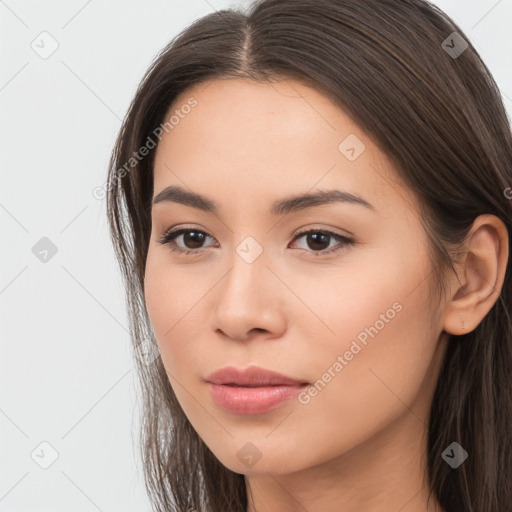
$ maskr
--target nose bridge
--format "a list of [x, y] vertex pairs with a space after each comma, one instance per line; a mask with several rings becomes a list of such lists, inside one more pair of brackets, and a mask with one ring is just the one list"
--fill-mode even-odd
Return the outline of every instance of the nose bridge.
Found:
[[235, 251], [229, 259], [230, 270], [217, 288], [217, 292], [214, 318], [215, 328], [221, 330], [232, 338], [244, 339], [250, 330], [256, 329], [274, 332], [279, 331], [284, 325], [284, 319], [281, 311], [277, 304], [279, 300], [276, 288], [276, 283], [271, 282], [276, 278], [268, 268], [268, 255], [261, 244], [252, 237], [246, 237], [235, 247]]
[[225, 279], [222, 292], [222, 296], [238, 301], [243, 300], [243, 302], [257, 302], [258, 297], [261, 297], [262, 288], [267, 288], [270, 283], [266, 283], [271, 275], [267, 267], [268, 262], [267, 251], [264, 251], [263, 245], [251, 236], [246, 236], [235, 248], [229, 262], [231, 269]]

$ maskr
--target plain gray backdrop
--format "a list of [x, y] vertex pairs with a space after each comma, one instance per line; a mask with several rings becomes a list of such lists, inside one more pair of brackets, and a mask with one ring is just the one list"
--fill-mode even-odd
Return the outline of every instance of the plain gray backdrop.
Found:
[[[105, 182], [110, 151], [136, 87], [153, 58], [178, 33], [197, 18], [222, 8], [251, 3], [220, 0], [70, 1], [0, 0], [0, 102], [1, 152], [0, 224], [2, 231], [0, 290], [1, 319], [0, 392], [0, 511], [149, 512], [137, 450], [138, 428], [137, 386], [132, 362], [122, 283], [108, 236], [104, 200], [97, 200], [91, 191]], [[435, 2], [459, 24], [489, 66], [503, 94], [508, 111], [512, 114], [512, 32], [512, 0], [442, 0]]]

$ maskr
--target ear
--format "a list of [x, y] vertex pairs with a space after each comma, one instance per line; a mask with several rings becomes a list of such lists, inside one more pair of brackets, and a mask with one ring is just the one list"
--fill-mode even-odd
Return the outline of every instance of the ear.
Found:
[[458, 277], [453, 276], [450, 286], [443, 318], [443, 328], [446, 332], [457, 335], [466, 334], [474, 330], [495, 304], [501, 292], [506, 271], [509, 253], [509, 240], [506, 226], [497, 216], [486, 214], [476, 218], [469, 233], [464, 246], [464, 254], [458, 266]]

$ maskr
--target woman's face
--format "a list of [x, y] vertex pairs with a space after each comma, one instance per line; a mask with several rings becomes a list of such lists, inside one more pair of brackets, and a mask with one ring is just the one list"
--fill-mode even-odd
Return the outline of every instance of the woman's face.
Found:
[[[179, 110], [157, 148], [154, 170], [154, 199], [168, 187], [179, 187], [185, 194], [200, 194], [207, 201], [184, 201], [184, 195], [170, 194], [152, 206], [152, 229], [145, 276], [146, 305], [166, 371], [182, 409], [199, 435], [223, 464], [237, 473], [290, 473], [342, 458], [355, 448], [412, 444], [425, 428], [443, 351], [441, 319], [433, 324], [429, 301], [429, 283], [432, 279], [426, 236], [418, 215], [415, 197], [400, 181], [390, 162], [372, 141], [339, 107], [315, 90], [293, 80], [267, 84], [232, 79], [202, 83], [186, 91], [175, 102], [168, 116]], [[282, 386], [260, 390], [221, 385], [215, 388], [226, 400], [219, 399], [206, 380], [214, 372], [229, 365], [241, 370], [254, 365], [308, 384], [298, 388]], [[333, 195], [329, 203], [321, 199], [289, 201], [291, 197], [337, 190], [351, 196]], [[275, 403], [272, 393], [288, 392], [288, 398]], [[162, 242], [167, 232], [187, 228], [181, 233]]]

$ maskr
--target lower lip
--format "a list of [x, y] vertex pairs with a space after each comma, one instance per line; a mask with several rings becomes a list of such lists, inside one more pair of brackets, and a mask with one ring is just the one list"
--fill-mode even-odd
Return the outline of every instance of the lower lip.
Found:
[[213, 400], [221, 407], [229, 412], [239, 414], [258, 414], [270, 411], [278, 407], [285, 401], [293, 398], [299, 394], [307, 385], [278, 385], [259, 387], [243, 387], [223, 385], [208, 383]]

